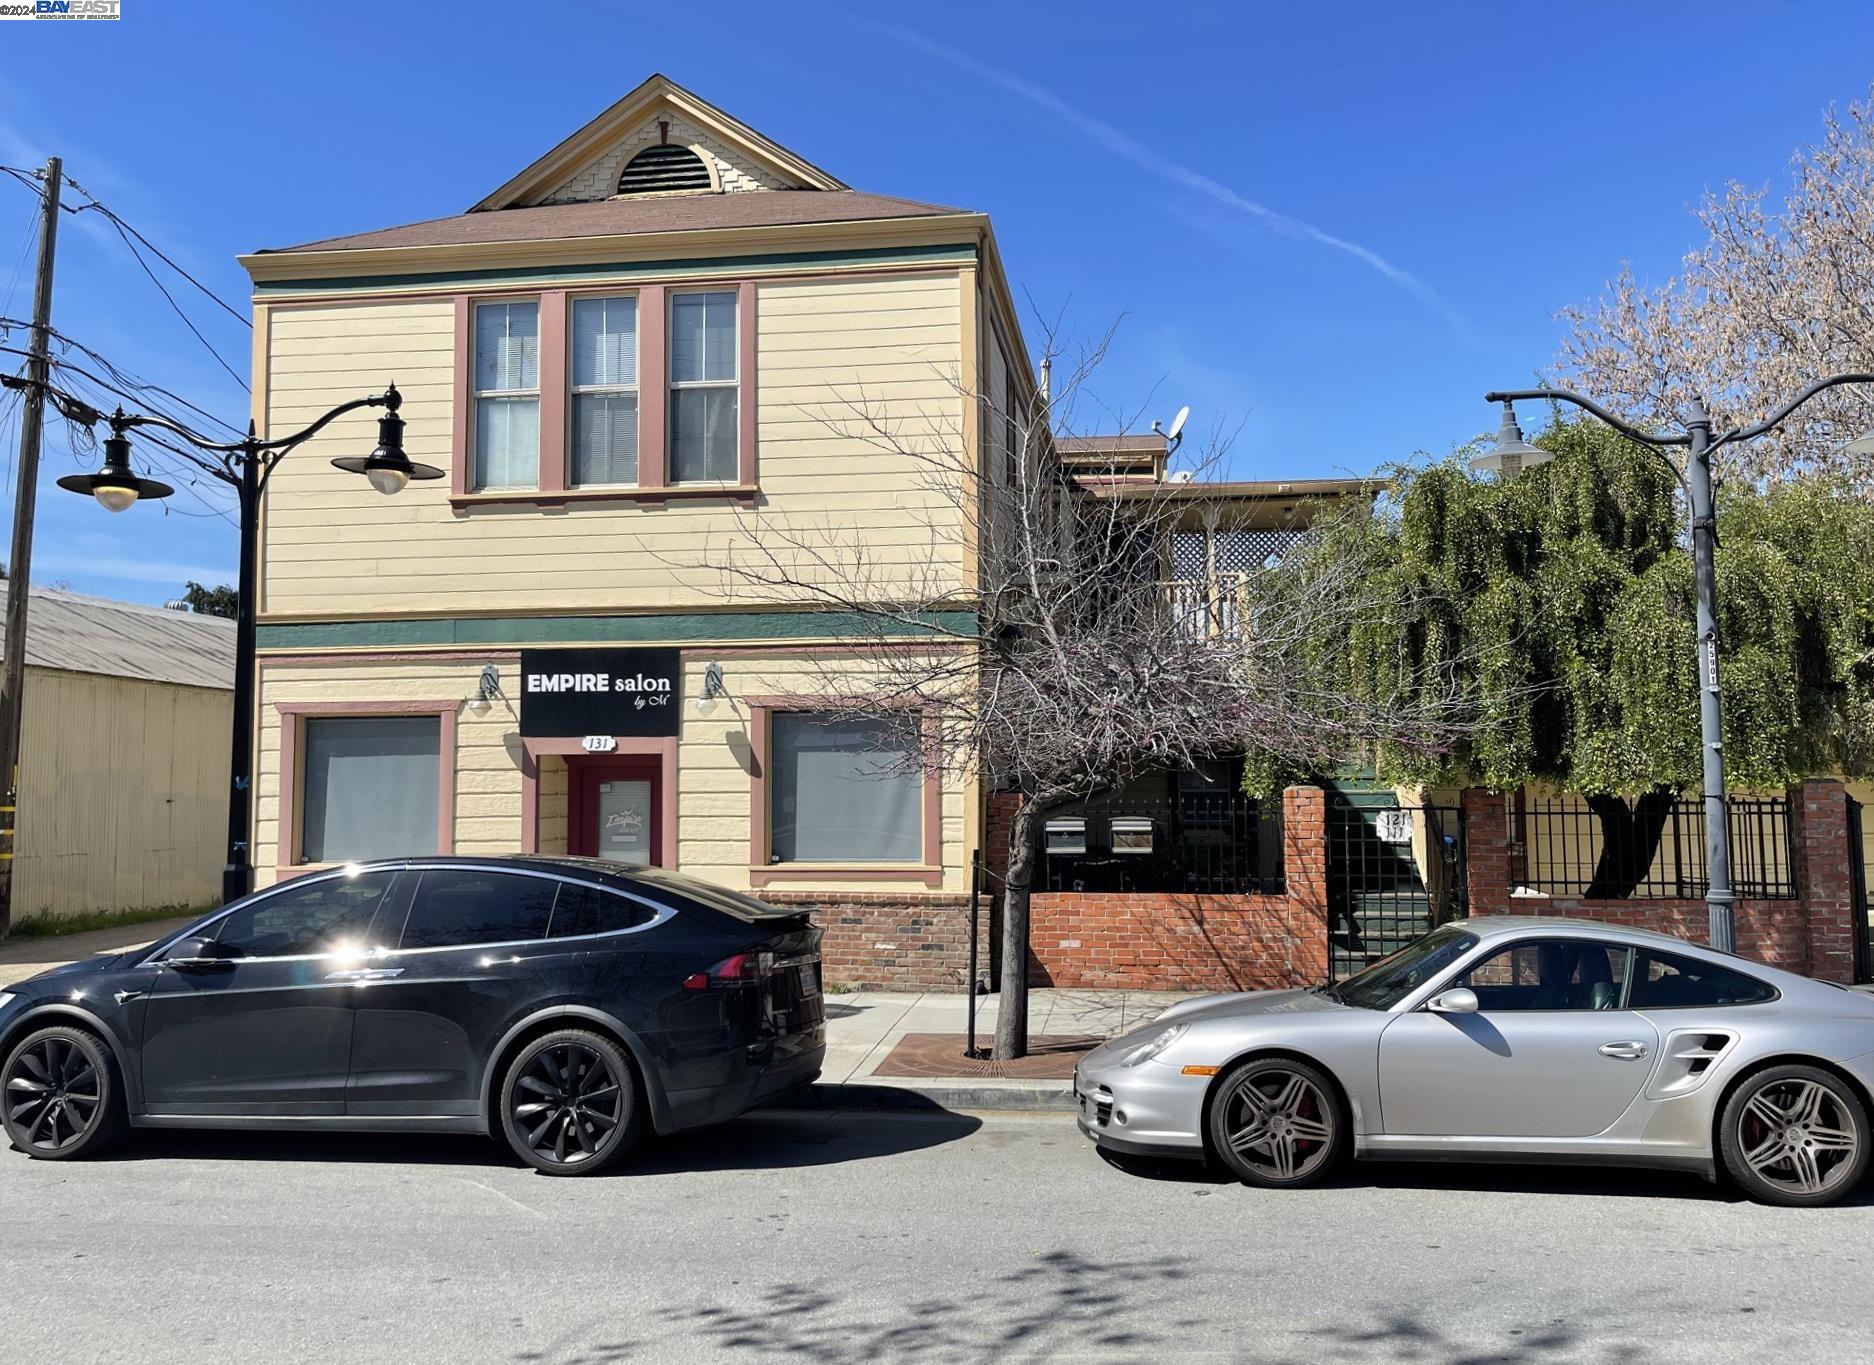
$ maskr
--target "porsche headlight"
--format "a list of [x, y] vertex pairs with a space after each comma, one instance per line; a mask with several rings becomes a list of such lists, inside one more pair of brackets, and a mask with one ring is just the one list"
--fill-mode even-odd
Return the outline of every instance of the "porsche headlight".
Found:
[[16, 993], [0, 992], [0, 1010], [4, 1010], [8, 1006], [18, 997]]
[[1127, 1066], [1139, 1065], [1160, 1055], [1189, 1029], [1189, 1024], [1179, 1023], [1169, 1026], [1145, 1041], [1126, 1055], [1120, 1065]]

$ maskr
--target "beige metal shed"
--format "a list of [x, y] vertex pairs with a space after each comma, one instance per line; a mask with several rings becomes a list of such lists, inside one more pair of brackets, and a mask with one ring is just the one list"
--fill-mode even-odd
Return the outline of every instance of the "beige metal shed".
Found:
[[218, 900], [224, 849], [235, 630], [229, 619], [34, 588], [29, 614], [13, 917], [210, 904]]

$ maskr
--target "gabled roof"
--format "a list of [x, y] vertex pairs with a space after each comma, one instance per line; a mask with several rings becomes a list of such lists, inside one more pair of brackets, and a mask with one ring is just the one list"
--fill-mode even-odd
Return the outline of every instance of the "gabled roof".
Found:
[[849, 190], [828, 192], [783, 190], [752, 193], [600, 200], [470, 212], [466, 214], [269, 250], [318, 252], [389, 247], [416, 247], [633, 235], [668, 232], [966, 215], [971, 211]]
[[[26, 653], [28, 666], [228, 690], [233, 684], [236, 626], [232, 619], [158, 608], [36, 587], [30, 591]], [[11, 585], [0, 582], [0, 606]]]
[[651, 120], [664, 110], [686, 119], [801, 189], [831, 191], [849, 189], [843, 182], [657, 72], [468, 210], [472, 213], [515, 208], [534, 204], [610, 143]]

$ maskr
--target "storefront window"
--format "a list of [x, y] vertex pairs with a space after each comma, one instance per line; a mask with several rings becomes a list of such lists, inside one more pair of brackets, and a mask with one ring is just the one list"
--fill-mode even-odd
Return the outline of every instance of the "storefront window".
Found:
[[923, 779], [918, 767], [919, 728], [916, 717], [908, 715], [901, 721], [802, 712], [775, 714], [772, 724], [770, 842], [773, 862], [916, 862], [921, 860]]
[[392, 717], [307, 717], [303, 723], [304, 776], [301, 792], [301, 862], [327, 862], [434, 853], [438, 850], [439, 787], [441, 778], [439, 718], [431, 715]]

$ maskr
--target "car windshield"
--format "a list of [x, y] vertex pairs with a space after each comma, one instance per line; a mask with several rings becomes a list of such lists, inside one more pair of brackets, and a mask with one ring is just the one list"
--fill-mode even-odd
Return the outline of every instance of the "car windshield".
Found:
[[1480, 941], [1477, 936], [1447, 925], [1400, 949], [1366, 968], [1330, 990], [1329, 995], [1341, 1004], [1384, 1011], [1440, 973]]

